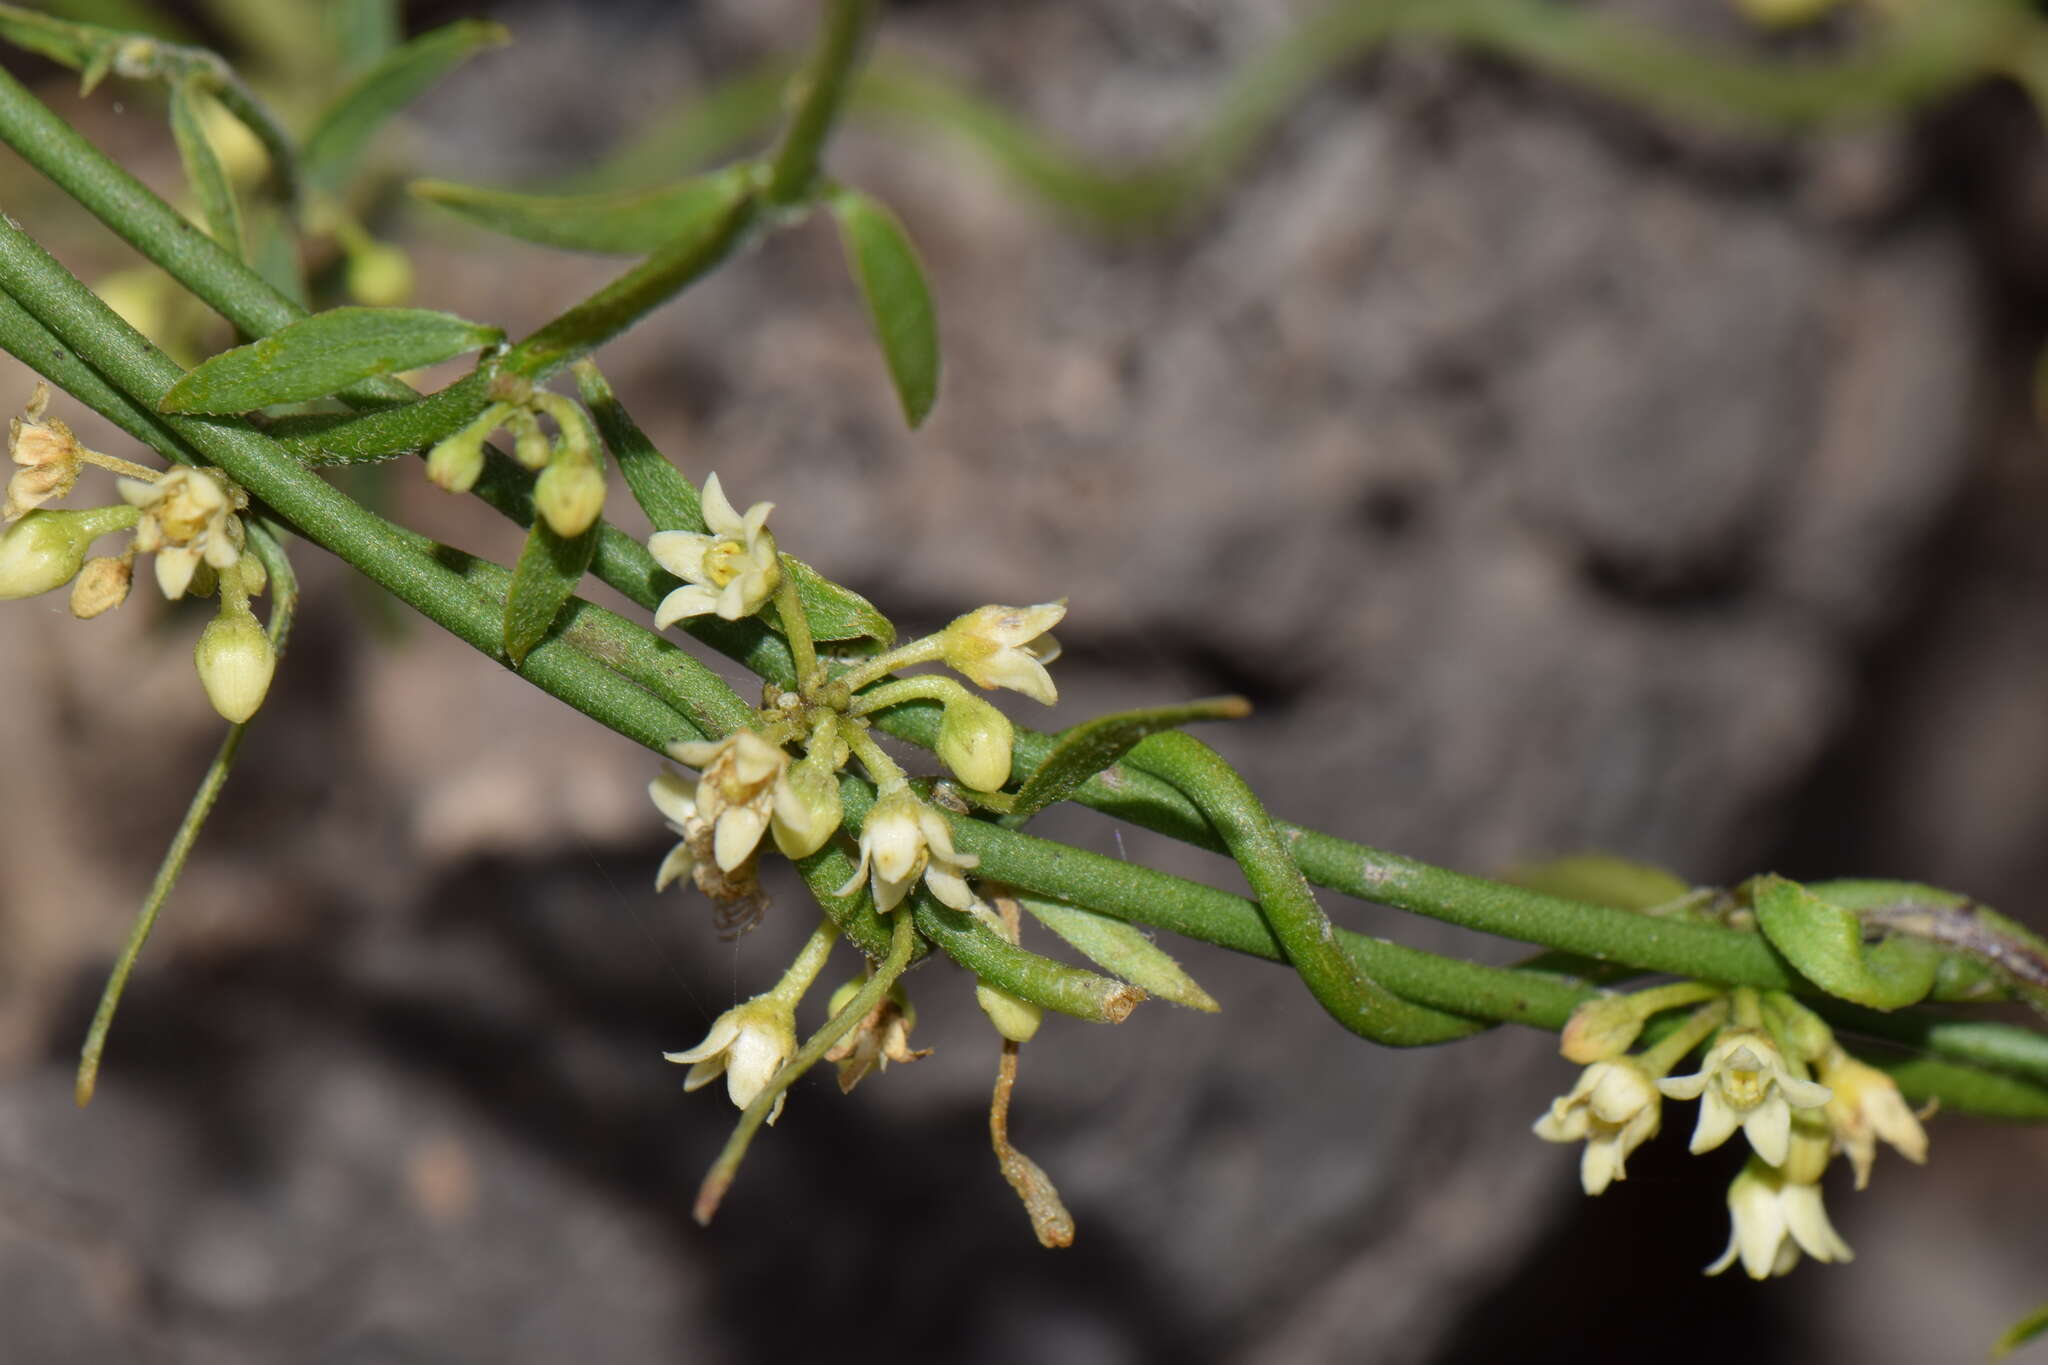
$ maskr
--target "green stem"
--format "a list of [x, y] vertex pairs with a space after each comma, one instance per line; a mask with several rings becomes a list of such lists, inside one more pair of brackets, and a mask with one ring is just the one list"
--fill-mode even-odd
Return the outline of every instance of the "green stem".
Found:
[[948, 701], [964, 693], [964, 688], [958, 681], [940, 674], [930, 674], [907, 679], [896, 680], [860, 693], [853, 698], [848, 713], [853, 716], [865, 716], [883, 708], [914, 700]]
[[1636, 1056], [1635, 1061], [1653, 1078], [1663, 1078], [1720, 1026], [1728, 1011], [1728, 1003], [1722, 998], [1695, 1010], [1685, 1021], [1659, 1041]]
[[734, 1180], [752, 1140], [781, 1095], [877, 1005], [910, 964], [916, 933], [909, 915], [897, 916], [892, 933], [890, 950], [855, 996], [802, 1046], [796, 1055], [774, 1076], [742, 1114], [732, 1134], [700, 1188], [692, 1215], [700, 1225], [708, 1225]]
[[770, 206], [783, 207], [807, 198], [817, 178], [818, 164], [823, 145], [842, 107], [849, 83], [876, 9], [875, 0], [834, 0], [814, 55], [793, 86], [800, 99], [773, 159], [762, 195]]
[[783, 633], [787, 640], [799, 682], [799, 691], [808, 698], [819, 675], [818, 660], [809, 621], [794, 576], [785, 570], [779, 574], [776, 606]]
[[944, 635], [939, 633], [914, 640], [857, 665], [835, 679], [850, 691], [856, 691], [898, 669], [939, 659], [944, 653]]
[[765, 996], [794, 1009], [808, 991], [825, 965], [840, 936], [839, 926], [828, 917], [821, 920], [789, 967]]
[[1220, 835], [1257, 895], [1259, 908], [1275, 940], [1319, 1003], [1344, 1026], [1369, 1039], [1398, 1047], [1437, 1040], [1463, 1029], [1467, 1022], [1407, 1001], [1373, 979], [1342, 948], [1329, 921], [1249, 785], [1217, 752], [1189, 736], [1175, 732], [1152, 737], [1154, 770], [1195, 801]]
[[838, 728], [840, 735], [854, 755], [858, 758], [876, 785], [885, 793], [907, 785], [907, 777], [903, 769], [880, 748], [865, 726], [843, 722]]

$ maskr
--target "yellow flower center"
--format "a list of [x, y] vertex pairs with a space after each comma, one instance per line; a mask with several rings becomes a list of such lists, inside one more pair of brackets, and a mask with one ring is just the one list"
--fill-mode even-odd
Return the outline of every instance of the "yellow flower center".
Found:
[[713, 586], [722, 588], [740, 576], [746, 567], [746, 559], [743, 546], [736, 541], [722, 540], [704, 552], [703, 568], [708, 580]]

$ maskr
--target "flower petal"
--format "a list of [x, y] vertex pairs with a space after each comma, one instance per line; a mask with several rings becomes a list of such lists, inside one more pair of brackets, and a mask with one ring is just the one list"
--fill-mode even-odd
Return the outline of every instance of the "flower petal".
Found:
[[745, 524], [727, 497], [717, 474], [713, 472], [707, 478], [702, 488], [701, 508], [706, 524], [714, 535], [721, 538], [738, 540], [744, 535]]
[[1688, 1149], [1695, 1154], [1711, 1150], [1719, 1146], [1741, 1126], [1743, 1116], [1724, 1101], [1717, 1090], [1709, 1090], [1702, 1096], [1697, 1124]]
[[694, 783], [682, 774], [671, 771], [664, 771], [648, 785], [648, 795], [659, 811], [673, 826], [683, 826], [697, 814], [692, 797]]
[[665, 857], [657, 872], [655, 890], [660, 893], [670, 884], [689, 873], [695, 865], [694, 854], [688, 841], [676, 843]]
[[201, 553], [191, 546], [167, 546], [156, 552], [154, 564], [158, 584], [167, 600], [176, 600], [184, 595], [201, 561]]
[[728, 808], [717, 820], [714, 838], [714, 860], [722, 871], [731, 872], [740, 866], [753, 853], [769, 823], [769, 814], [752, 806]]
[[656, 629], [666, 629], [680, 620], [712, 613], [717, 609], [718, 596], [710, 590], [698, 585], [685, 585], [670, 592], [658, 606], [655, 618]]
[[1742, 1126], [1752, 1148], [1763, 1160], [1773, 1166], [1783, 1165], [1789, 1148], [1791, 1125], [1791, 1109], [1782, 1096], [1774, 1093], [1742, 1119]]
[[687, 581], [701, 583], [707, 580], [703, 565], [706, 552], [715, 541], [714, 537], [699, 533], [679, 531], [661, 531], [653, 534], [647, 541], [648, 550], [661, 566], [672, 574]]

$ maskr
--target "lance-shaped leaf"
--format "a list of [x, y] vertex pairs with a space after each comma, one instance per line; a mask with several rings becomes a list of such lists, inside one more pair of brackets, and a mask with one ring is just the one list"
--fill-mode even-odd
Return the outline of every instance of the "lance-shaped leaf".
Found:
[[434, 363], [502, 341], [503, 330], [427, 309], [341, 307], [314, 314], [263, 338], [212, 356], [175, 384], [161, 400], [158, 410], [169, 413], [234, 414], [276, 404], [328, 396], [363, 380]]
[[524, 194], [432, 180], [414, 182], [411, 193], [482, 227], [522, 240], [564, 249], [597, 253], [635, 255], [649, 253], [677, 239], [713, 230], [753, 191], [753, 168], [740, 165], [651, 189], [575, 195]]
[[[576, 368], [580, 392], [635, 499], [656, 529], [706, 532], [698, 490], [651, 442], [619, 402], [615, 393], [594, 364], [580, 361]], [[795, 583], [816, 641], [838, 643], [870, 640], [885, 648], [896, 638], [893, 624], [863, 596], [824, 577], [804, 562], [784, 553], [779, 557], [784, 572]]]
[[545, 517], [536, 517], [516, 566], [506, 600], [503, 641], [504, 650], [515, 668], [521, 666], [528, 652], [542, 641], [589, 566], [603, 528], [599, 521], [574, 537], [562, 537], [550, 528]]
[[509, 33], [502, 25], [484, 21], [458, 21], [413, 40], [388, 53], [322, 114], [304, 141], [302, 165], [308, 182], [331, 191], [346, 182], [372, 137], [392, 117], [475, 52], [509, 43]]
[[1020, 896], [1019, 903], [1055, 934], [1105, 970], [1159, 998], [1202, 1012], [1219, 1012], [1219, 1004], [1190, 977], [1178, 962], [1133, 924], [1094, 911], [1055, 900]]
[[[894, 625], [863, 596], [821, 575], [812, 566], [784, 553], [780, 557], [781, 569], [795, 584], [815, 641], [841, 643], [868, 641], [885, 648], [895, 641]], [[775, 620], [776, 605], [771, 601], [763, 614]]]
[[883, 204], [857, 191], [841, 190], [831, 198], [831, 207], [838, 224], [850, 266], [859, 285], [906, 418], [912, 428], [922, 424], [936, 398], [940, 359], [936, 320], [925, 276], [902, 225]]
[[196, 77], [185, 76], [172, 83], [170, 94], [170, 122], [179, 154], [211, 235], [236, 257], [246, 259], [242, 222], [233, 184], [204, 125], [203, 108], [212, 99]]
[[1094, 776], [1117, 762], [1131, 749], [1150, 735], [1200, 721], [1242, 718], [1250, 713], [1250, 702], [1236, 695], [1107, 715], [1080, 724], [1063, 731], [1053, 748], [1023, 784], [1010, 811], [1011, 820], [1019, 820], [1069, 797]]
[[1769, 874], [1752, 880], [1749, 889], [1760, 926], [1774, 948], [1807, 979], [1837, 997], [1880, 1010], [1898, 1009], [1924, 998], [1934, 984], [1939, 954], [1931, 944], [1896, 934], [1874, 944], [1864, 943], [1865, 925], [1857, 913], [1785, 878]]

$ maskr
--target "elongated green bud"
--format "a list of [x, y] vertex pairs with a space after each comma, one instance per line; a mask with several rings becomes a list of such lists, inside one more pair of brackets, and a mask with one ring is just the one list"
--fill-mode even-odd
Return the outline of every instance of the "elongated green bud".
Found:
[[429, 451], [426, 471], [430, 481], [449, 492], [461, 493], [470, 491], [484, 468], [484, 445], [489, 437], [506, 419], [507, 404], [494, 403], [470, 424], [435, 444]]
[[136, 509], [126, 504], [85, 510], [32, 510], [0, 535], [0, 601], [35, 596], [69, 583], [80, 571], [91, 543], [101, 535], [134, 526], [140, 516]]
[[202, 684], [217, 713], [236, 725], [247, 722], [262, 705], [275, 670], [276, 659], [266, 632], [250, 611], [229, 606], [206, 627], [195, 646], [194, 661]]
[[506, 414], [504, 424], [514, 435], [514, 458], [527, 469], [540, 470], [549, 464], [552, 453], [552, 446], [533, 412], [528, 408], [520, 406]]
[[580, 535], [592, 525], [602, 513], [607, 486], [603, 474], [592, 462], [572, 459], [558, 459], [546, 466], [535, 484], [535, 507], [557, 535], [568, 538]]
[[998, 791], [1008, 780], [1011, 772], [1014, 731], [1010, 720], [992, 704], [962, 691], [946, 701], [935, 749], [941, 759], [965, 785], [980, 791]]

